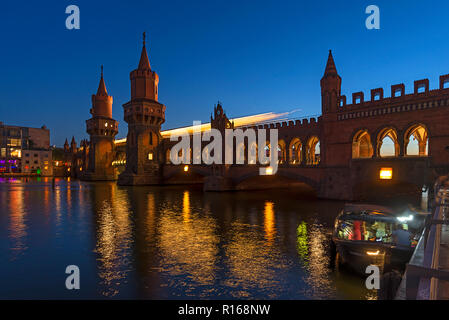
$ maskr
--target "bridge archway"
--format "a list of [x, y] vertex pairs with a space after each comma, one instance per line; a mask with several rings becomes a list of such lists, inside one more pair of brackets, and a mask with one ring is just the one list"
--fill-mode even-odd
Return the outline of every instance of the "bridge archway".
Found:
[[299, 164], [301, 163], [302, 155], [302, 143], [301, 141], [297, 136], [290, 141], [289, 148], [289, 163], [292, 164]]
[[284, 188], [294, 186], [301, 186], [316, 194], [319, 190], [319, 183], [313, 179], [304, 175], [295, 172], [296, 169], [282, 168], [278, 168], [276, 175], [260, 175], [258, 168], [233, 180], [236, 190], [249, 189], [274, 188]]
[[371, 158], [373, 155], [373, 149], [371, 141], [371, 138], [367, 130], [359, 130], [354, 136], [352, 146], [352, 158], [356, 159], [357, 158]]
[[397, 132], [394, 128], [389, 127], [381, 130], [377, 137], [377, 151], [376, 153], [378, 157], [397, 157], [400, 153], [400, 149]]
[[277, 151], [278, 153], [278, 162], [279, 164], [283, 164], [286, 163], [287, 159], [287, 155], [286, 144], [284, 140], [282, 139], [278, 141]]
[[164, 184], [197, 184], [204, 183], [204, 178], [211, 175], [211, 170], [210, 166], [190, 165], [169, 165], [164, 168]]
[[318, 165], [320, 162], [320, 141], [318, 137], [317, 136], [313, 136], [308, 139], [308, 141], [306, 147], [306, 164], [309, 165]]
[[408, 128], [405, 133], [404, 138], [405, 152], [403, 153], [407, 156], [428, 156], [428, 133], [427, 129], [424, 125], [420, 124], [415, 124]]

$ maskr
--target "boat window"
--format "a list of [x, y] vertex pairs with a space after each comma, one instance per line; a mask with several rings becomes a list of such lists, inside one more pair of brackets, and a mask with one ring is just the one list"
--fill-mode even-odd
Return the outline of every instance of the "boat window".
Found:
[[341, 220], [337, 227], [337, 237], [344, 240], [363, 241], [390, 243], [393, 241], [391, 236], [393, 229], [392, 224], [384, 222], [378, 221], [371, 221], [349, 220]]

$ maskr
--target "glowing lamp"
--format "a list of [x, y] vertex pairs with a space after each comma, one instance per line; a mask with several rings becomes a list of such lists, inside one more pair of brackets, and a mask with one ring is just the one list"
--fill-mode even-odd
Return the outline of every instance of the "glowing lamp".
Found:
[[153, 160], [153, 153], [151, 152], [149, 153], [148, 154], [148, 160]]
[[265, 170], [265, 175], [272, 175], [273, 173], [273, 168], [271, 167], [266, 167]]
[[379, 175], [380, 179], [383, 180], [391, 180], [392, 178], [393, 173], [393, 169], [391, 168], [381, 168]]
[[413, 219], [413, 215], [408, 215], [410, 216], [398, 217], [397, 216], [397, 220], [402, 223], [409, 222], [407, 221], [412, 221]]
[[184, 172], [188, 172], [189, 168], [188, 164], [187, 166], [186, 164], [184, 167]]
[[370, 256], [375, 256], [379, 255], [380, 251], [378, 250], [376, 251], [367, 251], [366, 254]]

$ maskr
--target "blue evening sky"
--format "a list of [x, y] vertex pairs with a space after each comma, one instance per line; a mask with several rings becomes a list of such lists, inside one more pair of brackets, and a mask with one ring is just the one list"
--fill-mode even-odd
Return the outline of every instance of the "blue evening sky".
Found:
[[[105, 79], [108, 91], [114, 98], [113, 115], [120, 123], [118, 137], [126, 137], [127, 127], [123, 120], [122, 104], [130, 99], [129, 72], [137, 67], [141, 49], [143, 31], [147, 32], [149, 55], [152, 68], [159, 74], [159, 101], [167, 106], [165, 129], [191, 124], [193, 120], [208, 121], [215, 102], [220, 99], [229, 117], [234, 117], [273, 111], [280, 112], [302, 109], [294, 117], [320, 114], [321, 110], [320, 82], [330, 48], [333, 52], [338, 71], [343, 80], [342, 93], [350, 97], [352, 92], [364, 91], [367, 98], [371, 88], [384, 87], [386, 97], [390, 95], [390, 85], [405, 82], [407, 93], [411, 92], [414, 80], [429, 77], [432, 89], [437, 87], [439, 75], [449, 73], [449, 23], [449, 1], [378, 1], [349, 0], [341, 1], [252, 1], [248, 0], [228, 1], [65, 1], [3, 2], [0, 7], [0, 120], [7, 124], [39, 127], [44, 124], [51, 129], [51, 144], [62, 145], [66, 137], [86, 138], [85, 121], [90, 117], [91, 95], [96, 92], [99, 80], [100, 65], [104, 64]], [[65, 7], [71, 4], [79, 5], [81, 15], [81, 30], [65, 29]], [[365, 29], [365, 8], [371, 4], [379, 5], [381, 13], [381, 30]]]

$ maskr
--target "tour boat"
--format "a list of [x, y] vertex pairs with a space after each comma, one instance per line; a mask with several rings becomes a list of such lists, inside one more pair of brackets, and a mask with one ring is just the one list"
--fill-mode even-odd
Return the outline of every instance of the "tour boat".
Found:
[[338, 263], [346, 265], [359, 272], [365, 273], [367, 265], [377, 265], [383, 270], [394, 268], [402, 269], [410, 259], [418, 242], [423, 229], [426, 215], [410, 209], [394, 210], [390, 208], [375, 205], [347, 204], [336, 218], [332, 239]]

